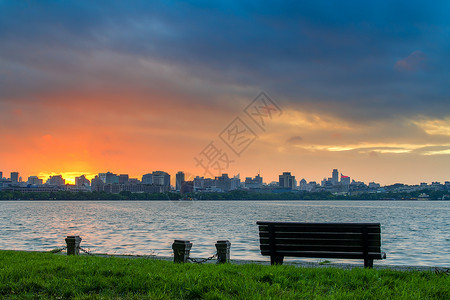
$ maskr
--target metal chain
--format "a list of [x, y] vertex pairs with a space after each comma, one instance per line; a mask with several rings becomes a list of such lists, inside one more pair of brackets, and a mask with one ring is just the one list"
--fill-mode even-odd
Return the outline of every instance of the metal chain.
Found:
[[80, 250], [88, 255], [93, 255], [93, 254], [86, 250], [80, 247], [78, 247], [79, 249]]
[[48, 251], [51, 253], [56, 254], [54, 253], [59, 253], [67, 249], [67, 247], [61, 247], [63, 248], [58, 248]]
[[203, 262], [209, 261], [215, 258], [217, 258], [217, 253], [207, 258], [203, 259], [197, 259], [189, 257], [187, 259], [192, 262], [198, 264], [205, 263]]

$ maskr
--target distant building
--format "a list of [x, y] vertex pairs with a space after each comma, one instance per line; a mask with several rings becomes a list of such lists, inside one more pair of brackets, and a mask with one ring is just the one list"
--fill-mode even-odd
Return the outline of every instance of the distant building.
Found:
[[106, 183], [106, 173], [99, 173], [98, 176], [99, 179], [104, 183]]
[[93, 191], [97, 191], [97, 192], [105, 190], [104, 189], [104, 183], [97, 174], [92, 180], [91, 183], [91, 190]]
[[85, 187], [90, 186], [90, 181], [84, 176], [86, 175], [83, 175], [79, 177], [75, 177], [75, 186], [80, 187]]
[[139, 179], [135, 178], [129, 178], [128, 183], [131, 184], [140, 184], [141, 182]]
[[112, 184], [119, 183], [119, 176], [115, 174], [108, 171], [107, 173], [99, 173], [98, 176], [101, 181], [105, 184]]
[[149, 173], [142, 176], [142, 184], [146, 184], [149, 185], [153, 184], [153, 174], [151, 173]]
[[0, 180], [3, 179], [3, 172], [0, 171]]
[[155, 171], [152, 173], [153, 177], [152, 175], [153, 184], [156, 185], [162, 186], [166, 186], [170, 187], [170, 176], [168, 173], [161, 171]]
[[244, 184], [246, 188], [252, 189], [261, 188], [263, 185], [263, 179], [259, 174], [254, 177], [255, 178], [247, 177], [246, 178]]
[[197, 176], [194, 179], [194, 189], [195, 191], [204, 189], [204, 185], [205, 179], [206, 178]]
[[[103, 186], [99, 185], [98, 188], [99, 189], [95, 188], [96, 191], [103, 191], [109, 193], [119, 193], [123, 191], [125, 191], [133, 193], [164, 193], [169, 191], [169, 187], [167, 186], [160, 186], [141, 184], [133, 184], [127, 183], [129, 184], [104, 184]], [[94, 188], [91, 189], [94, 190]]]
[[48, 180], [47, 179], [46, 184], [51, 185], [57, 186], [61, 186], [65, 185], [65, 179], [63, 179], [61, 175], [57, 175], [53, 176], [50, 176]]
[[43, 180], [38, 178], [37, 176], [29, 176], [28, 179], [27, 183], [30, 185], [41, 185], [43, 184]]
[[207, 178], [196, 176], [194, 179], [194, 191], [211, 191], [214, 187], [215, 189], [215, 179]]
[[127, 174], [120, 174], [119, 177], [119, 182], [117, 183], [121, 184], [125, 184], [129, 182], [129, 175]]
[[341, 172], [341, 179], [340, 183], [345, 186], [349, 186], [351, 182], [350, 180], [351, 180], [349, 176], [344, 176]]
[[231, 180], [228, 175], [228, 174], [225, 174], [225, 173], [220, 176], [216, 176], [215, 179], [215, 184], [216, 188], [217, 188], [224, 192], [227, 192], [231, 190]]
[[192, 181], [183, 181], [180, 186], [180, 190], [181, 194], [191, 193], [194, 192], [194, 182]]
[[302, 179], [299, 183], [299, 190], [304, 191], [310, 192], [314, 191], [319, 188], [319, 187], [315, 181], [312, 181], [308, 182], [304, 179]]
[[333, 169], [332, 174], [331, 181], [333, 185], [337, 185], [339, 182], [339, 173], [337, 169]]
[[289, 189], [295, 189], [296, 187], [296, 183], [295, 176], [292, 176], [290, 172], [283, 172], [283, 174], [281, 175], [279, 175], [279, 187]]
[[358, 192], [365, 192], [367, 189], [367, 187], [364, 182], [352, 180], [350, 185], [349, 190], [352, 194], [354, 194]]
[[241, 182], [239, 174], [230, 179], [230, 190], [234, 190], [242, 188], [241, 187]]
[[19, 181], [19, 172], [11, 172], [10, 175], [10, 179], [13, 184], [16, 183], [20, 182]]
[[304, 179], [300, 180], [299, 185], [299, 189], [303, 191], [307, 191], [307, 186], [308, 188], [307, 181], [303, 178]]
[[176, 174], [176, 189], [177, 191], [181, 191], [181, 186], [182, 182], [186, 181], [185, 180], [185, 173], [181, 171]]

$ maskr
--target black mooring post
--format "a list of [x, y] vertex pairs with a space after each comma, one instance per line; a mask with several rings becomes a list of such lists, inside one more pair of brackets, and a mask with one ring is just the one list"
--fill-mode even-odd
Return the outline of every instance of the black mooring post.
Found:
[[67, 245], [67, 255], [79, 255], [80, 245], [82, 238], [79, 236], [67, 236], [65, 240]]
[[174, 263], [186, 263], [188, 260], [190, 254], [190, 250], [193, 244], [186, 240], [175, 240], [173, 244], [172, 243], [172, 248], [174, 252]]
[[229, 263], [230, 259], [230, 253], [231, 243], [227, 240], [220, 240], [215, 244], [217, 251], [217, 263]]

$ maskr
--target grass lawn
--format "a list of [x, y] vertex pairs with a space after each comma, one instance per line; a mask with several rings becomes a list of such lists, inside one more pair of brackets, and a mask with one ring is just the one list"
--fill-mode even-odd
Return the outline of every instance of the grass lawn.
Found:
[[112, 257], [68, 256], [45, 253], [31, 253], [11, 251], [0, 251], [0, 298], [5, 299], [64, 299], [68, 298], [85, 299], [243, 299], [299, 299], [303, 298], [314, 299], [318, 298], [331, 299], [450, 299], [450, 276], [444, 273], [438, 274], [431, 272], [360, 269], [345, 270], [332, 268], [300, 268], [292, 266], [267, 266], [251, 264], [245, 265], [213, 265], [175, 264], [171, 262], [141, 258], [136, 259]]

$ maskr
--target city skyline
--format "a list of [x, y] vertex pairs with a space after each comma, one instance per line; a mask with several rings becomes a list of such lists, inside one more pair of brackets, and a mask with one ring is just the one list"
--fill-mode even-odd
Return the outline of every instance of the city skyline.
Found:
[[[3, 0], [0, 4], [0, 165], [4, 172], [23, 170], [23, 176], [47, 176], [60, 174], [71, 179], [82, 174], [95, 175], [98, 170], [112, 170], [135, 177], [150, 170], [164, 170], [173, 175], [180, 170], [202, 176], [204, 171], [195, 159], [212, 141], [230, 156], [230, 165], [219, 173], [238, 174], [257, 174], [260, 169], [267, 180], [275, 181], [286, 169], [301, 178], [318, 181], [332, 166], [365, 182], [375, 181], [384, 185], [400, 182], [408, 184], [448, 180], [450, 160], [450, 62], [447, 57], [450, 46], [450, 4], [446, 1], [380, 1], [369, 3], [357, 1], [334, 2], [324, 1], [304, 2], [300, 1], [252, 3], [245, 0], [203, 4], [188, 2], [90, 2], [69, 0], [62, 3], [51, 1], [25, 2]], [[264, 128], [253, 122], [247, 108], [264, 91], [273, 101], [277, 114], [266, 119]], [[249, 142], [236, 151], [224, 142], [230, 129], [238, 125], [254, 135], [247, 136]]]
[[[168, 174], [170, 178], [169, 180], [172, 187], [179, 187], [183, 181], [191, 181], [198, 177], [209, 179], [213, 179], [227, 174], [231, 178], [238, 176], [243, 183], [246, 178], [251, 178], [255, 176], [261, 178], [261, 183], [268, 184], [281, 181], [282, 176], [293, 177], [293, 181], [298, 186], [302, 180], [319, 184], [324, 181], [328, 181], [334, 184], [336, 184], [345, 180], [349, 184], [351, 179], [352, 182], [372, 183], [381, 184], [375, 180], [364, 181], [338, 169], [329, 169], [328, 173], [319, 178], [310, 178], [294, 172], [284, 171], [280, 170], [275, 179], [268, 179], [262, 174], [260, 169], [257, 173], [251, 174], [243, 174], [239, 173], [235, 174], [222, 173], [216, 176], [210, 177], [199, 174], [194, 174], [179, 170], [173, 173], [160, 170], [147, 171], [143, 174], [139, 174], [135, 176], [130, 176], [129, 173], [120, 173], [108, 171], [104, 172], [99, 172], [94, 174], [80, 173], [69, 173], [72, 178], [60, 173], [52, 173], [48, 176], [32, 175], [22, 176], [21, 171], [17, 171], [10, 172], [0, 171], [0, 181], [2, 178], [18, 182], [26, 183], [30, 180], [25, 179], [41, 180], [40, 184], [44, 184], [53, 177], [60, 177], [66, 182], [63, 184], [76, 185], [76, 178], [83, 177], [90, 181], [93, 179], [102, 175], [104, 176], [110, 174], [116, 176], [119, 183], [121, 177], [126, 175], [126, 181], [131, 180], [137, 180], [144, 184], [153, 184], [152, 180], [146, 182], [145, 176], [155, 173], [159, 174], [161, 173]], [[418, 182], [414, 183], [396, 182], [380, 185], [387, 186], [397, 184], [416, 185], [437, 183], [439, 182], [446, 183], [450, 181], [448, 179], [443, 181], [435, 180], [428, 182]], [[292, 182], [286, 185], [286, 187], [292, 187]], [[6, 174], [10, 174], [10, 178], [6, 176]], [[180, 174], [180, 181], [178, 177]], [[11, 176], [15, 178], [14, 180]], [[283, 178], [284, 181], [286, 177]]]

